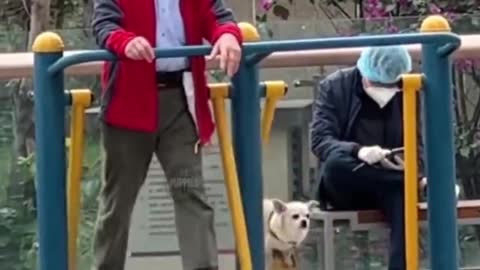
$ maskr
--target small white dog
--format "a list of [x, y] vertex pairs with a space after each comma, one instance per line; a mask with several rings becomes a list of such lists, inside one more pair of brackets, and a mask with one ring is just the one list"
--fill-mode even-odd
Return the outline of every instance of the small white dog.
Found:
[[306, 202], [294, 201], [286, 203], [277, 199], [263, 199], [263, 216], [265, 240], [265, 258], [266, 270], [270, 269], [274, 259], [279, 256], [285, 267], [296, 267], [296, 261], [295, 254], [296, 250], [304, 240], [308, 233], [310, 225], [310, 216], [311, 210], [319, 205], [317, 201], [310, 201]]

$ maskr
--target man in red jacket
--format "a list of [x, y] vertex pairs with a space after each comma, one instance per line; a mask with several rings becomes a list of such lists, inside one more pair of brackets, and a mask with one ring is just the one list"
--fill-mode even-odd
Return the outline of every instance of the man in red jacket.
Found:
[[231, 77], [237, 70], [241, 55], [241, 34], [230, 11], [225, 8], [221, 0], [95, 0], [93, 24], [93, 31], [99, 46], [116, 54], [119, 60], [104, 64], [102, 75], [103, 92], [102, 97], [103, 140], [105, 154], [105, 170], [101, 193], [94, 248], [96, 270], [124, 270], [131, 214], [140, 188], [144, 183], [153, 153], [163, 167], [174, 203], [176, 227], [184, 270], [218, 269], [217, 250], [214, 228], [213, 209], [207, 202], [203, 185], [200, 147], [210, 141], [214, 128], [208, 101], [209, 94], [206, 82], [204, 57], [154, 59], [153, 47], [164, 48], [186, 45], [202, 45], [204, 39], [214, 45], [209, 58], [219, 56], [221, 68]]

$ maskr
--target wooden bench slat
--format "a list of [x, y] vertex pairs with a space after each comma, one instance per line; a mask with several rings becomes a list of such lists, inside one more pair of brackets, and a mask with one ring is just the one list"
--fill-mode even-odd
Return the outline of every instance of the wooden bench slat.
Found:
[[[480, 218], [480, 200], [463, 200], [457, 202], [457, 219], [467, 219]], [[355, 211], [357, 215], [358, 223], [360, 224], [385, 223], [386, 221], [383, 215], [377, 210], [361, 210], [359, 211]], [[419, 203], [418, 207], [419, 211], [419, 221], [426, 221], [428, 217], [427, 214], [427, 203]]]

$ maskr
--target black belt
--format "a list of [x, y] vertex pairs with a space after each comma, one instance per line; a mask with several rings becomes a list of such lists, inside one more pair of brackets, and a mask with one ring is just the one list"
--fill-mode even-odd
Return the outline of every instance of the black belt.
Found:
[[178, 88], [178, 87], [183, 85], [183, 73], [187, 71], [188, 70], [180, 70], [182, 71], [164, 72], [157, 72], [156, 75], [157, 86], [159, 87], [159, 91], [162, 88]]

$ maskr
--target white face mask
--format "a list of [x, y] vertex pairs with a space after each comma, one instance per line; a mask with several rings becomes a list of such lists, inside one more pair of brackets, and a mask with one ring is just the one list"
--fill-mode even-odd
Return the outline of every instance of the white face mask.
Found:
[[398, 88], [388, 88], [382, 87], [370, 86], [364, 88], [366, 93], [381, 107], [379, 108], [383, 108], [392, 100], [396, 93], [400, 91]]

